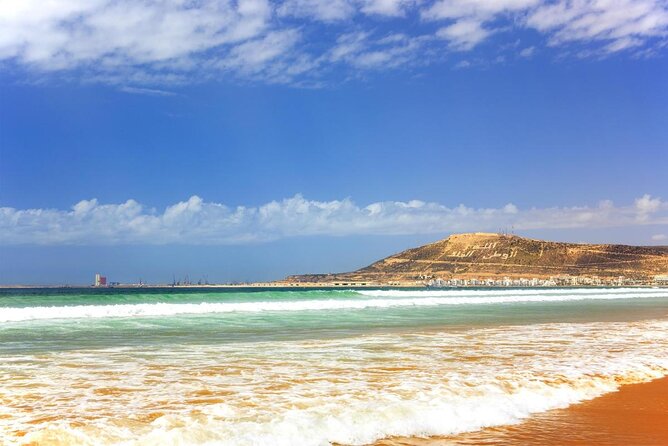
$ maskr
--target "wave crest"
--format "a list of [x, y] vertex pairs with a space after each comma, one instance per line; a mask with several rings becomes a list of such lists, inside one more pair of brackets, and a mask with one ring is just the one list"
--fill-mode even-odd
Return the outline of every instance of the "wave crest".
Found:
[[419, 307], [457, 305], [476, 305], [551, 302], [562, 302], [586, 300], [602, 300], [660, 298], [668, 298], [668, 289], [622, 289], [598, 290], [445, 290], [432, 291], [422, 290], [370, 290], [358, 291], [356, 298], [338, 298], [285, 301], [217, 302], [187, 303], [155, 303], [100, 305], [47, 306], [15, 308], [3, 308], [0, 314], [0, 322], [17, 322], [35, 320], [61, 319], [118, 318], [149, 317], [233, 313], [280, 312], [354, 310], [362, 310], [370, 308]]

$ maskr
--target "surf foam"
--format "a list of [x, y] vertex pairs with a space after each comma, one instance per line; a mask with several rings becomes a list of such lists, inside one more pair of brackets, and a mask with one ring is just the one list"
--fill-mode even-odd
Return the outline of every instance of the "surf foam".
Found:
[[[0, 418], [0, 442], [80, 445], [99, 444], [152, 445], [175, 444], [233, 446], [323, 446], [335, 442], [359, 446], [387, 436], [446, 435], [520, 421], [531, 414], [576, 403], [614, 390], [622, 383], [640, 382], [663, 376], [668, 372], [668, 324], [664, 320], [629, 323], [546, 324], [427, 333], [370, 335], [344, 339], [173, 347], [168, 349], [124, 348], [18, 356], [0, 361], [0, 399], [9, 411]], [[28, 432], [23, 438], [12, 436], [15, 431]]]
[[456, 305], [470, 305], [575, 301], [656, 298], [668, 298], [668, 289], [643, 289], [631, 288], [603, 290], [597, 289], [525, 290], [443, 291], [403, 290], [366, 290], [358, 292], [358, 298], [338, 298], [285, 301], [175, 303], [156, 303], [134, 304], [21, 307], [9, 307], [0, 308], [0, 322], [17, 322], [35, 320], [64, 319], [114, 318], [153, 317], [226, 313], [281, 312], [349, 310], [361, 310], [370, 308], [417, 307]]

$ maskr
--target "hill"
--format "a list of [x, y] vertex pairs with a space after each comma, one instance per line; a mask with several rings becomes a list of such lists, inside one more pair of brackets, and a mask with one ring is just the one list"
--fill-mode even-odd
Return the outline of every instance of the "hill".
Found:
[[657, 275], [668, 274], [668, 247], [656, 247], [601, 244], [582, 244], [542, 241], [506, 234], [484, 233], [454, 234], [442, 240], [395, 254], [354, 272], [335, 274], [317, 274], [289, 276], [287, 282], [329, 283], [334, 282], [371, 282], [375, 283], [408, 282], [437, 278], [446, 280], [455, 278], [466, 279], [533, 278], [544, 279], [560, 276], [584, 276], [608, 279], [621, 276], [636, 280], [651, 280]]

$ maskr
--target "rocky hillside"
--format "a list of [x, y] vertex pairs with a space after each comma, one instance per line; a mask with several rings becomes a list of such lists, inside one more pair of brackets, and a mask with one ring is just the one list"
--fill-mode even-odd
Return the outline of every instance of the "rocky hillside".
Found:
[[360, 282], [376, 282], [409, 281], [424, 278], [497, 278], [504, 277], [544, 278], [567, 275], [609, 277], [624, 276], [628, 278], [646, 279], [661, 274], [668, 274], [668, 247], [648, 247], [619, 245], [562, 243], [529, 239], [513, 235], [486, 233], [470, 233], [453, 235], [437, 242], [404, 251], [381, 260], [354, 272], [337, 274], [317, 274], [287, 277], [287, 282], [330, 282], [337, 281]]

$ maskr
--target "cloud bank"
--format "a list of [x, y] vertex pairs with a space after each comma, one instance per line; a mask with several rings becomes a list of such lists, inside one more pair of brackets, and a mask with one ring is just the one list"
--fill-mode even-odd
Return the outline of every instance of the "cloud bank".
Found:
[[[230, 77], [276, 83], [317, 82], [338, 69], [355, 74], [376, 70], [422, 65], [447, 60], [447, 56], [470, 52], [486, 45], [490, 61], [501, 57], [525, 58], [550, 49], [577, 57], [598, 57], [621, 52], [643, 57], [658, 53], [668, 45], [668, 5], [665, 0], [197, 0], [0, 0], [0, 67], [24, 70], [32, 74], [64, 73], [87, 80], [123, 85], [148, 85], [192, 82]], [[534, 44], [522, 43], [529, 38]]]
[[517, 230], [576, 228], [626, 227], [642, 225], [668, 225], [668, 203], [646, 194], [627, 206], [616, 206], [610, 201], [603, 201], [595, 206], [521, 209], [510, 203], [498, 208], [473, 208], [462, 205], [452, 207], [416, 200], [406, 202], [388, 201], [359, 206], [349, 199], [329, 201], [313, 201], [298, 195], [279, 201], [273, 201], [257, 207], [229, 207], [223, 204], [205, 201], [196, 195], [159, 211], [143, 206], [133, 199], [121, 204], [100, 204], [96, 199], [80, 201], [69, 210], [0, 208], [0, 245], [34, 244], [39, 245], [200, 244], [216, 245], [257, 243], [297, 236], [396, 235], [409, 234], [442, 234], [473, 231], [496, 231], [513, 228]]

